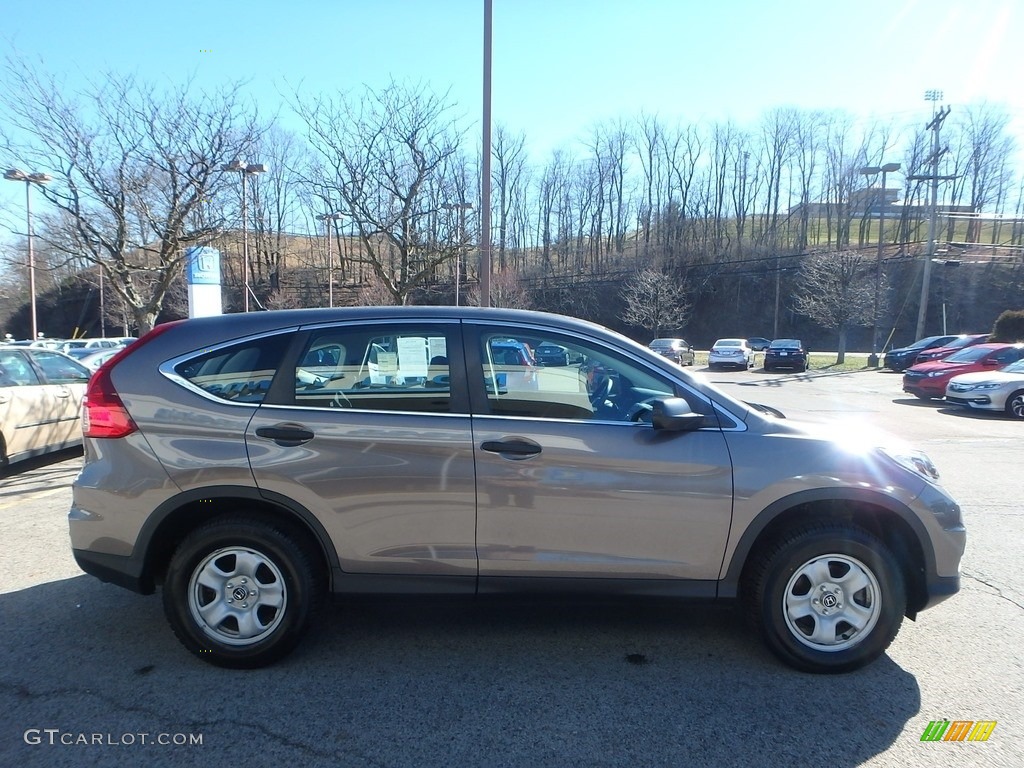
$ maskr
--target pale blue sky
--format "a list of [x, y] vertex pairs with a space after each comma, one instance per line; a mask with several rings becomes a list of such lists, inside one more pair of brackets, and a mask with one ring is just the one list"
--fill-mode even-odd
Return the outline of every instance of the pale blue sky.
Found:
[[[1024, 2], [1017, 0], [649, 0], [494, 0], [493, 111], [495, 121], [525, 132], [535, 162], [543, 162], [553, 148], [572, 145], [595, 121], [646, 112], [690, 121], [732, 118], [742, 125], [752, 124], [765, 109], [781, 106], [848, 110], [858, 117], [927, 122], [931, 107], [922, 98], [927, 88], [941, 88], [951, 106], [988, 101], [1004, 103], [1015, 119], [1015, 130], [1024, 135], [1024, 67], [1016, 50], [1024, 36]], [[135, 0], [5, 0], [0, 48], [39, 58], [50, 71], [67, 76], [70, 85], [107, 68], [180, 83], [192, 73], [202, 85], [247, 78], [247, 88], [264, 113], [274, 113], [282, 104], [281, 94], [299, 85], [309, 93], [384, 84], [389, 78], [420, 80], [449, 95], [478, 129], [481, 103], [483, 0], [186, 0], [152, 4]], [[14, 185], [3, 185], [0, 203], [19, 193]], [[299, 128], [293, 117], [285, 116], [285, 126]]]

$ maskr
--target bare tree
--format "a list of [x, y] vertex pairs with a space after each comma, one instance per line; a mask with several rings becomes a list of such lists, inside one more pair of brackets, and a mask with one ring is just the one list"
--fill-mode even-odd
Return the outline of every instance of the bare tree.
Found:
[[631, 325], [643, 328], [653, 332], [657, 338], [663, 330], [674, 330], [680, 328], [685, 324], [691, 306], [686, 297], [686, 286], [670, 274], [652, 269], [644, 269], [634, 274], [622, 291], [626, 306], [623, 315], [623, 320]]
[[801, 289], [795, 298], [795, 308], [825, 328], [836, 330], [838, 334], [838, 350], [837, 365], [844, 362], [848, 329], [855, 326], [870, 324], [872, 317], [874, 289], [872, 264], [855, 251], [827, 251], [814, 253], [805, 258], [801, 267]]
[[299, 98], [294, 106], [308, 126], [310, 142], [330, 175], [326, 178], [306, 180], [320, 186], [335, 203], [333, 210], [346, 214], [355, 225], [361, 246], [356, 257], [366, 263], [380, 284], [390, 292], [393, 303], [406, 304], [414, 290], [435, 278], [439, 266], [456, 258], [462, 245], [452, 217], [437, 215], [454, 194], [464, 165], [458, 151], [461, 135], [453, 115], [453, 105], [421, 85], [412, 87], [393, 83], [379, 92], [368, 88], [360, 99], [321, 96], [305, 102]]
[[225, 178], [220, 165], [244, 153], [258, 133], [255, 115], [241, 105], [237, 84], [214, 93], [198, 92], [189, 83], [163, 90], [129, 76], [108, 74], [79, 93], [19, 59], [7, 58], [5, 87], [1, 93], [3, 162], [51, 173], [54, 182], [37, 190], [57, 214], [46, 219], [42, 238], [63, 252], [68, 263], [100, 266], [109, 286], [126, 305], [140, 334], [153, 327], [173, 282], [182, 272], [186, 247], [208, 243], [220, 225], [203, 214], [204, 203], [237, 178]]

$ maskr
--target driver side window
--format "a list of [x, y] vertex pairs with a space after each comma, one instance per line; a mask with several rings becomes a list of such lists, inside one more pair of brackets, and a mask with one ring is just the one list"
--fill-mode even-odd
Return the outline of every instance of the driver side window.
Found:
[[486, 387], [489, 410], [492, 415], [543, 418], [631, 422], [650, 421], [650, 404], [655, 398], [676, 396], [674, 385], [656, 373], [599, 345], [581, 339], [504, 328], [483, 330], [480, 337], [481, 377]]

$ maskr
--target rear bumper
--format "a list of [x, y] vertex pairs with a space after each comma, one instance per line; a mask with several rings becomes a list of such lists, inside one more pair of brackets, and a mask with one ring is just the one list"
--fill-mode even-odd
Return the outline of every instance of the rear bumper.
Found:
[[135, 558], [95, 552], [73, 548], [73, 554], [78, 565], [84, 572], [101, 580], [141, 594], [151, 594], [156, 590], [152, 579], [144, 575], [143, 563]]

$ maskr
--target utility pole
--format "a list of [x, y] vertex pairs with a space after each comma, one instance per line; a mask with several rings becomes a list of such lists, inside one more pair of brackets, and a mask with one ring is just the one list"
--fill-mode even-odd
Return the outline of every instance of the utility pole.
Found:
[[926, 100], [933, 102], [933, 118], [925, 129], [933, 131], [932, 152], [929, 161], [932, 167], [930, 176], [911, 176], [910, 180], [927, 180], [931, 181], [930, 210], [928, 233], [928, 242], [923, 269], [921, 294], [919, 304], [919, 311], [915, 335], [915, 339], [923, 338], [924, 334], [930, 289], [931, 268], [935, 253], [938, 210], [938, 181], [955, 178], [951, 176], [940, 177], [938, 173], [938, 164], [941, 157], [949, 148], [939, 148], [939, 139], [942, 123], [951, 111], [947, 106], [935, 111], [934, 104], [943, 98], [942, 90], [927, 90], [925, 96]]

